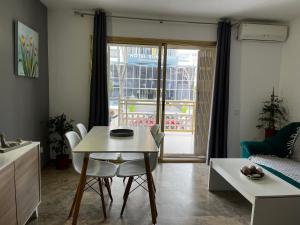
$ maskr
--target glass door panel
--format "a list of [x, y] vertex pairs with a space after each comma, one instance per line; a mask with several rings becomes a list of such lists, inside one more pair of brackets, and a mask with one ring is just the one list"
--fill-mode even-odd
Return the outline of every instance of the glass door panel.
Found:
[[198, 58], [198, 49], [185, 49], [168, 47], [167, 52], [165, 91], [164, 129], [165, 134], [164, 147], [164, 155], [173, 157], [184, 156], [194, 156], [194, 141], [195, 119], [196, 93], [197, 78]]
[[109, 77], [108, 81], [109, 97], [109, 104], [110, 124], [117, 126], [145, 126], [149, 127], [155, 125], [157, 118], [157, 98], [158, 76], [159, 46], [138, 45], [108, 44], [108, 71]]

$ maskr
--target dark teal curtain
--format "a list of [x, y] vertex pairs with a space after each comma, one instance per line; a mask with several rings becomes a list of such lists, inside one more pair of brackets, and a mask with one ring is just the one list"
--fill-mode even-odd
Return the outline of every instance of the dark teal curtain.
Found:
[[231, 25], [230, 21], [222, 21], [218, 23], [217, 40], [217, 49], [216, 64], [213, 95], [212, 104], [212, 109], [210, 125], [209, 143], [208, 150], [208, 155], [207, 159], [209, 164], [210, 158], [227, 158], [227, 145], [228, 123], [228, 115], [229, 93], [229, 77], [230, 57], [231, 35]]
[[109, 123], [108, 98], [107, 75], [107, 54], [106, 31], [106, 16], [104, 11], [98, 10], [95, 12], [94, 21], [93, 44], [92, 74], [91, 76], [90, 95], [90, 101], [89, 124], [89, 130], [94, 126], [107, 126]]

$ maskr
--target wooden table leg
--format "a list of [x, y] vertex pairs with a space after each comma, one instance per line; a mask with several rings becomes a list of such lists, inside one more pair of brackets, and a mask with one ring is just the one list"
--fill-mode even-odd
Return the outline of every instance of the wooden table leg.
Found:
[[86, 174], [89, 158], [89, 154], [86, 154], [84, 159], [82, 169], [78, 186], [77, 194], [76, 199], [73, 216], [72, 225], [76, 225], [77, 223], [78, 216], [81, 202], [86, 182]]
[[106, 213], [106, 209], [104, 197], [102, 185], [102, 181], [101, 178], [98, 178], [99, 188], [101, 201], [102, 203], [102, 207], [104, 218], [105, 219], [107, 218]]
[[144, 153], [144, 157], [146, 170], [146, 174], [148, 187], [149, 198], [151, 211], [152, 221], [153, 224], [156, 224], [157, 213], [155, 199], [155, 194], [153, 188], [152, 178], [150, 164], [149, 155], [148, 153]]
[[156, 188], [155, 184], [152, 173], [151, 174], [151, 178], [153, 185], [154, 192], [156, 192]]
[[75, 205], [78, 191], [78, 187], [77, 185], [76, 191], [72, 204], [69, 214], [68, 219], [72, 217]]
[[108, 192], [109, 196], [111, 200], [112, 202], [113, 200], [113, 199], [110, 186], [109, 179], [108, 178], [104, 178], [104, 182]]
[[[154, 200], [157, 201], [155, 200], [156, 198], [155, 193], [156, 195], [156, 189], [154, 181], [152, 174], [151, 172], [151, 179], [153, 187], [154, 195]], [[158, 214], [157, 210], [156, 203], [155, 201], [154, 207], [155, 205], [155, 210], [156, 218]]]
[[122, 216], [127, 202], [128, 197], [130, 193], [130, 189], [134, 178], [133, 177], [129, 177], [125, 192], [123, 198], [123, 204], [121, 212], [121, 216]]

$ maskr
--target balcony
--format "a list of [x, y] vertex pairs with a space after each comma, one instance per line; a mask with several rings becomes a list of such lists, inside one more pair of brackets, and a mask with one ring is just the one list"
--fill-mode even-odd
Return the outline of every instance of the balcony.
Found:
[[[111, 124], [114, 125], [139, 126], [145, 126], [152, 127], [156, 122], [156, 100], [146, 100], [126, 99], [122, 99], [118, 101], [117, 105], [111, 105], [110, 109], [111, 117]], [[165, 106], [165, 121], [164, 123], [165, 131], [170, 132], [187, 132], [194, 133], [194, 120], [195, 102], [190, 101], [167, 100]]]
[[[195, 102], [189, 101], [167, 100], [165, 106], [165, 117], [164, 126], [166, 135], [164, 145], [164, 151], [165, 155], [194, 155], [194, 138], [195, 120], [194, 116], [195, 106]], [[116, 98], [115, 105], [111, 104], [110, 108], [111, 120], [111, 125], [138, 126], [143, 126], [152, 127], [156, 122], [156, 101], [153, 100], [122, 99], [118, 101]], [[160, 122], [161, 120], [161, 112], [160, 115]]]

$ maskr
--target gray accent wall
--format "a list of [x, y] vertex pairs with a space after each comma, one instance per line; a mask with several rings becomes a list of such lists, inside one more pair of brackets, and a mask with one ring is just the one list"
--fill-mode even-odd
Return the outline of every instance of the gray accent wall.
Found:
[[[49, 90], [48, 67], [47, 18], [47, 8], [38, 0], [0, 0], [0, 132], [4, 132], [9, 139], [21, 138], [25, 140], [41, 141], [43, 149], [42, 160], [44, 164], [48, 158], [47, 143], [47, 129], [45, 124], [48, 119], [49, 113]], [[39, 78], [37, 79], [18, 77], [14, 74], [14, 20], [19, 20], [39, 33]]]

